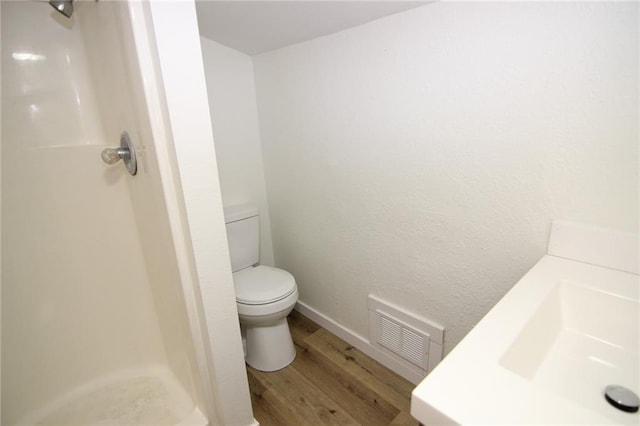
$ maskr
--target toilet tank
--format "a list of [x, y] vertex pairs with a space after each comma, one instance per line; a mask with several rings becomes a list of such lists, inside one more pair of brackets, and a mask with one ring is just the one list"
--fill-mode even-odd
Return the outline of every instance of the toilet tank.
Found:
[[259, 219], [257, 207], [250, 205], [237, 205], [224, 208], [225, 221], [232, 268], [233, 273], [259, 263]]

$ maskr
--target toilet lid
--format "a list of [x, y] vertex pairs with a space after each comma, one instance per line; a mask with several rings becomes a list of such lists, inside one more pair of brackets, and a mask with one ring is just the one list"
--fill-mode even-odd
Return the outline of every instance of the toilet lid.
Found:
[[252, 305], [265, 304], [277, 301], [289, 295], [295, 291], [296, 285], [294, 277], [286, 271], [279, 269], [260, 265], [255, 267], [242, 270], [233, 274], [237, 302]]

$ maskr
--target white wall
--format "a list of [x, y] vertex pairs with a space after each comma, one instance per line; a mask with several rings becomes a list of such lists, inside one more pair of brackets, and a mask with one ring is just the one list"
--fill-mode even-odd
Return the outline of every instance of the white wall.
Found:
[[223, 203], [227, 206], [246, 203], [251, 203], [258, 207], [260, 215], [260, 263], [273, 266], [273, 253], [270, 224], [259, 131], [252, 60], [249, 56], [201, 36], [202, 51], [217, 161]]
[[216, 403], [221, 419], [209, 419], [213, 424], [234, 425], [246, 425], [254, 423], [246, 373], [225, 229], [222, 201], [216, 163], [216, 156], [206, 93], [206, 87], [194, 1], [149, 2], [158, 56], [158, 64], [161, 71], [162, 88], [166, 99], [166, 118], [171, 124], [164, 129], [173, 142], [186, 214], [186, 219], [192, 244], [194, 264], [205, 314], [211, 358], [215, 379], [214, 388]]
[[372, 293], [445, 325], [445, 352], [449, 351], [545, 251], [551, 219], [565, 219], [638, 231], [638, 4], [627, 3], [435, 3], [336, 34], [254, 57], [257, 99], [276, 264], [295, 274], [303, 302], [357, 333], [367, 335], [367, 294]]

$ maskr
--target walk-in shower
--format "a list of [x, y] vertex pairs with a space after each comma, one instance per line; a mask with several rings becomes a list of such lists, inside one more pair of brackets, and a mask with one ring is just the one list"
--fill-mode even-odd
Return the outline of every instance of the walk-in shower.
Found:
[[[211, 376], [202, 368], [208, 346], [202, 341], [203, 331], [197, 328], [198, 302], [186, 289], [191, 284], [182, 276], [158, 159], [162, 148], [156, 144], [146, 102], [145, 91], [139, 61], [140, 34], [135, 31], [145, 24], [142, 2], [75, 2], [51, 1], [54, 8], [73, 20], [57, 19], [45, 2], [1, 2], [2, 198], [2, 425], [51, 424], [79, 425], [102, 424], [192, 425], [212, 423]], [[119, 145], [122, 138], [132, 141], [138, 154], [137, 176], [132, 177], [122, 165], [108, 166], [101, 161], [101, 150]]]

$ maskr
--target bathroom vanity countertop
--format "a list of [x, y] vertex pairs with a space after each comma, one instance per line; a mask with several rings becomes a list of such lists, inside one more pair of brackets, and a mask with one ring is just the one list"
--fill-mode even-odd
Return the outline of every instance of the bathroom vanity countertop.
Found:
[[640, 414], [623, 412], [614, 408], [603, 397], [605, 385], [620, 384], [639, 394], [638, 307], [639, 280], [638, 275], [550, 255], [546, 255], [534, 266], [423, 381], [412, 393], [411, 414], [424, 424], [640, 424]]

